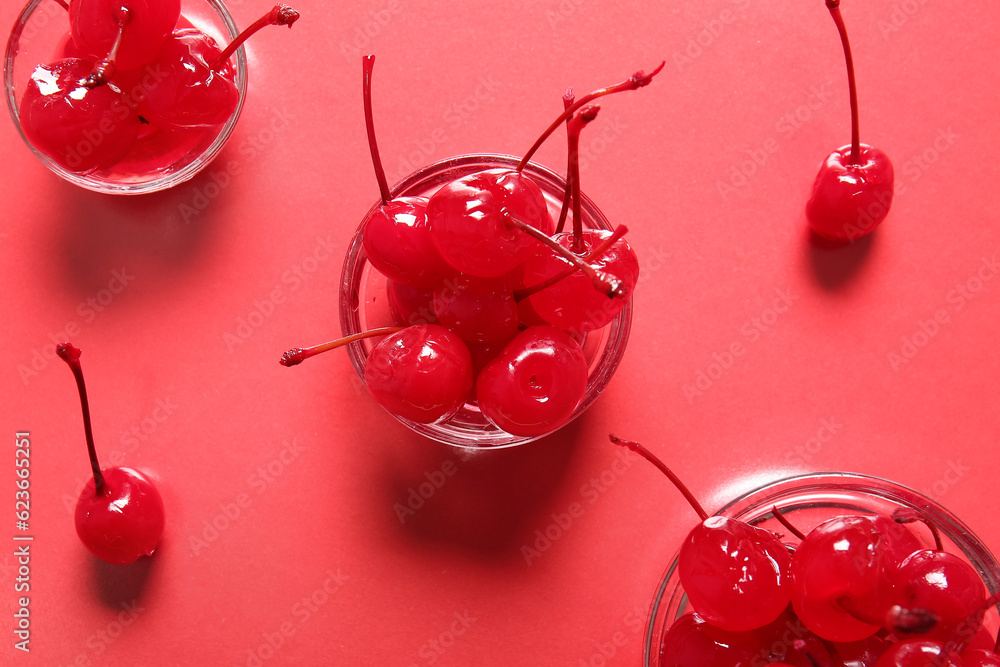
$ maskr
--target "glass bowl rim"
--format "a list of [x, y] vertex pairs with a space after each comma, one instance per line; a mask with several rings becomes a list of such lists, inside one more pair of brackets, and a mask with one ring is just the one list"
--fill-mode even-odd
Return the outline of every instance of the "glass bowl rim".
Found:
[[[18, 15], [8, 37], [4, 59], [4, 91], [9, 113], [17, 131], [28, 148], [49, 170], [61, 178], [82, 188], [103, 194], [118, 195], [138, 195], [162, 191], [188, 181], [209, 165], [228, 142], [240, 117], [247, 95], [248, 66], [245, 45], [241, 45], [234, 53], [236, 68], [236, 84], [239, 95], [236, 108], [210, 145], [181, 168], [142, 182], [117, 184], [66, 170], [33, 146], [25, 134], [21, 122], [14, 71], [14, 62], [18, 55], [20, 39], [24, 29], [31, 17], [44, 3], [59, 4], [58, 0], [28, 0]], [[224, 0], [198, 0], [215, 11], [229, 39], [235, 39], [241, 31]], [[181, 0], [183, 16], [183, 5], [187, 0]]]
[[[633, 313], [633, 299], [629, 298], [621, 312], [606, 326], [608, 337], [598, 365], [588, 381], [587, 394], [571, 418], [554, 430], [538, 436], [514, 436], [494, 427], [488, 431], [483, 431], [485, 438], [480, 442], [447, 429], [447, 424], [420, 424], [392, 415], [412, 431], [435, 441], [462, 449], [479, 451], [485, 449], [494, 450], [523, 445], [551, 435], [569, 424], [587, 410], [605, 388], [623, 358], [630, 332]], [[431, 163], [409, 174], [390, 187], [390, 193], [393, 198], [408, 194], [410, 190], [433, 178], [454, 170], [466, 169], [469, 173], [489, 168], [515, 168], [522, 161], [519, 157], [501, 153], [484, 153], [454, 155]], [[353, 279], [363, 272], [366, 260], [359, 261], [364, 255], [362, 236], [365, 222], [381, 204], [380, 199], [365, 213], [353, 234], [347, 250], [341, 274], [339, 311], [342, 334], [354, 331], [355, 311], [348, 296]], [[581, 193], [581, 206], [585, 218], [598, 222], [600, 228], [613, 229], [609, 220], [585, 193]], [[526, 173], [542, 177], [549, 183], [565, 187], [565, 178], [551, 169], [533, 161], [528, 161], [525, 166]], [[363, 383], [364, 345], [360, 340], [345, 347], [355, 371]], [[614, 354], [608, 357], [607, 350], [615, 350]]]
[[[1000, 590], [1000, 563], [986, 545], [965, 523], [937, 501], [910, 487], [882, 477], [858, 472], [823, 471], [796, 474], [775, 479], [745, 492], [728, 502], [711, 515], [732, 517], [773, 506], [773, 498], [783, 493], [804, 492], [837, 489], [843, 492], [873, 495], [898, 504], [906, 504], [944, 518], [947, 524], [938, 526], [944, 536], [953, 541], [957, 536], [970, 545], [975, 558], [963, 547], [963, 554], [979, 572], [989, 593], [994, 594]], [[670, 600], [664, 599], [677, 568], [679, 551], [676, 551], [659, 580], [649, 610], [643, 644], [643, 666], [650, 667], [658, 663], [658, 649], [654, 654], [653, 641], [662, 641], [661, 628], [668, 619], [666, 613]], [[757, 519], [761, 522], [769, 516], [765, 513]]]

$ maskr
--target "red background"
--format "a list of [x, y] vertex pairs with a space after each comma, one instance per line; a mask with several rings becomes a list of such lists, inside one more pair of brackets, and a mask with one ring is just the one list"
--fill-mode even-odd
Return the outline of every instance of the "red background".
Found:
[[[100, 196], [63, 183], [31, 155], [10, 123], [0, 123], [0, 163], [3, 405], [0, 431], [9, 444], [3, 495], [13, 507], [13, 433], [30, 430], [32, 458], [31, 654], [13, 650], [13, 616], [0, 623], [3, 663], [72, 664], [292, 664], [453, 665], [635, 665], [640, 661], [643, 623], [656, 582], [695, 516], [659, 473], [607, 443], [608, 431], [642, 441], [669, 461], [710, 508], [753, 486], [790, 473], [844, 469], [884, 476], [928, 493], [963, 518], [993, 549], [1000, 549], [996, 502], [1000, 304], [997, 127], [1000, 9], [994, 4], [894, 0], [843, 3], [859, 69], [862, 139], [883, 149], [895, 162], [899, 192], [888, 219], [871, 238], [836, 250], [811, 244], [802, 211], [817, 167], [827, 153], [850, 140], [846, 80], [837, 32], [822, 1], [723, 0], [671, 3], [530, 0], [520, 3], [384, 0], [344, 4], [301, 0], [302, 19], [291, 32], [270, 29], [251, 41], [249, 98], [234, 138], [216, 162], [193, 181], [161, 194], [132, 198]], [[614, 380], [589, 413], [557, 435], [521, 448], [472, 455], [419, 439], [376, 406], [360, 388], [345, 355], [332, 354], [290, 371], [276, 364], [283, 350], [337, 336], [337, 281], [349, 237], [376, 197], [362, 115], [360, 54], [376, 52], [375, 109], [381, 147], [391, 178], [442, 157], [476, 151], [521, 153], [559, 111], [566, 86], [586, 92], [667, 60], [653, 86], [604, 101], [602, 115], [584, 134], [583, 187], [613, 222], [626, 223], [643, 268], [630, 347]], [[52, 342], [70, 335], [83, 352], [104, 465], [127, 463], [157, 476], [169, 521], [159, 554], [131, 568], [106, 567], [87, 554], [74, 534], [70, 508], [88, 472], [76, 395], [70, 373], [52, 354]], [[0, 550], [0, 608], [15, 611], [14, 517], [8, 515], [9, 547]], [[565, 143], [556, 135], [537, 160], [561, 171]], [[233, 14], [245, 26], [265, 8], [259, 2], [238, 2]], [[0, 11], [0, 25], [12, 25], [18, 9], [8, 1]]]

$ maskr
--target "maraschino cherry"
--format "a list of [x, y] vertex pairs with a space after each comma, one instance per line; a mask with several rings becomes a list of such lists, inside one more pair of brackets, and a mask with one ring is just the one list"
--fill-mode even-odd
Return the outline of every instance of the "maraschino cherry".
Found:
[[31, 145], [67, 170], [76, 173], [86, 173], [115, 164], [127, 154], [139, 133], [140, 119], [120, 89], [110, 81], [115, 71], [119, 48], [126, 28], [133, 21], [130, 11], [122, 6], [114, 15], [117, 28], [117, 39], [109, 46], [105, 56], [98, 62], [82, 58], [66, 58], [50, 64], [40, 65], [33, 71], [19, 107], [23, 130]]
[[611, 441], [634, 451], [652, 463], [671, 480], [702, 520], [686, 537], [678, 557], [678, 575], [693, 609], [713, 626], [733, 632], [758, 629], [774, 621], [787, 607], [790, 601], [789, 570], [792, 564], [789, 552], [774, 533], [728, 517], [709, 515], [675, 474], [641, 444], [611, 435]]
[[265, 26], [274, 25], [291, 26], [299, 19], [299, 13], [287, 5], [278, 4], [243, 31], [224, 49], [220, 49], [214, 39], [197, 29], [191, 28], [175, 30], [159, 50], [149, 67], [162, 74], [145, 86], [139, 112], [147, 121], [165, 129], [182, 129], [217, 126], [227, 121], [238, 107], [239, 93], [235, 84], [235, 69], [230, 61], [232, 54], [252, 35]]
[[119, 49], [119, 67], [124, 70], [136, 68], [151, 62], [176, 26], [180, 13], [181, 0], [71, 0], [69, 4], [70, 30], [73, 42], [80, 52], [94, 59], [98, 59], [108, 52], [117, 38], [118, 24], [117, 15], [122, 9], [129, 13], [130, 19]]
[[85, 432], [93, 475], [82, 491], [75, 509], [75, 524], [78, 535], [85, 546], [97, 557], [112, 564], [128, 564], [145, 555], [152, 555], [160, 540], [164, 527], [164, 509], [161, 497], [154, 485], [145, 475], [133, 469], [124, 467], [100, 468], [93, 437], [88, 397], [80, 362], [81, 351], [66, 342], [57, 346], [57, 353], [70, 367], [76, 380], [81, 402]]
[[934, 539], [934, 548], [915, 551], [902, 561], [893, 576], [893, 600], [897, 605], [921, 608], [932, 611], [939, 618], [935, 626], [921, 636], [947, 641], [961, 628], [970, 635], [978, 631], [983, 616], [982, 607], [987, 595], [986, 589], [978, 572], [970, 565], [956, 555], [945, 551], [939, 529], [935, 523], [911, 511], [898, 511], [893, 515], [896, 521], [902, 523], [922, 521], [930, 528]]
[[279, 362], [285, 366], [294, 366], [313, 356], [367, 338], [385, 336], [368, 354], [365, 367], [364, 380], [369, 392], [378, 403], [397, 416], [419, 423], [432, 423], [452, 416], [464, 404], [473, 386], [472, 362], [469, 350], [457, 335], [437, 324], [417, 324], [406, 327], [385, 327], [356, 334], [308, 348], [295, 348], [285, 353]]
[[837, 149], [826, 158], [816, 178], [806, 209], [809, 225], [815, 233], [829, 240], [840, 242], [853, 241], [872, 232], [883, 220], [889, 211], [894, 191], [894, 172], [889, 158], [879, 149], [860, 143], [858, 104], [853, 59], [844, 22], [839, 8], [840, 0], [826, 0], [826, 4], [836, 24], [842, 41], [847, 64], [852, 120], [852, 143]]
[[436, 288], [445, 277], [455, 272], [445, 262], [431, 240], [427, 220], [427, 199], [423, 197], [392, 197], [377, 146], [372, 106], [372, 73], [374, 65], [374, 55], [366, 55], [363, 59], [363, 93], [366, 124], [369, 146], [381, 197], [381, 203], [365, 222], [362, 239], [368, 260], [381, 273], [391, 280], [411, 287], [424, 288]]

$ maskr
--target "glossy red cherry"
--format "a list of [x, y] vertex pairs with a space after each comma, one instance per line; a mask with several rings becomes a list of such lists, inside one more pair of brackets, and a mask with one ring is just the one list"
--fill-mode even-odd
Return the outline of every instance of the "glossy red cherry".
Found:
[[507, 342], [517, 334], [520, 321], [511, 281], [507, 277], [491, 278], [479, 278], [462, 274], [446, 279], [434, 293], [434, 312], [439, 323], [457, 334], [468, 343], [487, 345]]
[[408, 286], [388, 279], [387, 284], [387, 297], [392, 318], [395, 323], [400, 326], [408, 326], [418, 324], [438, 323], [434, 310], [434, 295], [433, 291]]
[[587, 361], [578, 343], [567, 333], [549, 326], [535, 326], [524, 330], [509, 342], [500, 353], [481, 370], [476, 381], [478, 405], [484, 415], [499, 428], [511, 434], [522, 436], [539, 436], [558, 428], [568, 421], [582, 401], [586, 391], [588, 372]]
[[639, 443], [612, 436], [612, 442], [626, 447], [644, 457], [666, 475], [682, 494], [702, 520], [685, 538], [678, 557], [678, 576], [693, 609], [713, 626], [729, 631], [738, 632], [761, 628], [776, 620], [788, 607], [790, 596], [788, 575], [791, 563], [789, 552], [775, 534], [738, 520], [722, 516], [710, 516], [682, 482], [666, 465]]
[[86, 547], [97, 557], [112, 564], [132, 563], [142, 556], [153, 554], [162, 536], [165, 520], [162, 499], [152, 482], [141, 473], [131, 468], [115, 467], [102, 470], [99, 465], [93, 437], [88, 399], [80, 361], [80, 350], [67, 343], [57, 345], [57, 353], [70, 367], [76, 380], [81, 402], [86, 437], [93, 476], [81, 493], [75, 509], [75, 523], [78, 536]]
[[[586, 230], [578, 236], [565, 233], [556, 235], [555, 240], [569, 251], [580, 238], [584, 253], [582, 259], [595, 269], [615, 277], [620, 283], [620, 292], [615, 298], [595, 288], [592, 278], [586, 274], [577, 270], [562, 257], [551, 253], [539, 252], [525, 262], [522, 280], [526, 286], [540, 285], [558, 277], [550, 285], [531, 294], [527, 299], [532, 311], [549, 324], [569, 331], [584, 332], [604, 327], [615, 318], [626, 304], [638, 280], [639, 266], [636, 255], [624, 238], [612, 240], [613, 232], [606, 230]], [[611, 239], [610, 247], [604, 244]]]
[[987, 598], [987, 591], [980, 575], [968, 562], [955, 555], [944, 550], [940, 532], [936, 524], [913, 512], [898, 512], [893, 516], [898, 523], [922, 521], [932, 530], [935, 545], [933, 549], [922, 549], [914, 552], [904, 559], [893, 574], [893, 602], [898, 605], [928, 610], [936, 615], [937, 623], [921, 636], [946, 642], [953, 639], [959, 631], [970, 637], [978, 631], [983, 617], [983, 606]]
[[845, 642], [862, 640], [878, 631], [890, 608], [892, 587], [885, 553], [884, 538], [870, 518], [863, 516], [841, 516], [827, 520], [809, 532], [797, 548], [791, 566], [791, 601], [797, 615], [811, 631], [830, 641]]
[[473, 386], [472, 361], [468, 349], [458, 336], [441, 326], [432, 324], [411, 326], [387, 336], [372, 349], [365, 366], [365, 383], [374, 399], [393, 414], [418, 423], [431, 423], [453, 415], [465, 402]]
[[116, 37], [99, 62], [80, 58], [66, 58], [47, 65], [40, 65], [33, 71], [19, 107], [19, 113], [25, 136], [34, 147], [70, 172], [85, 173], [113, 165], [126, 155], [134, 143], [139, 131], [140, 119], [120, 89], [108, 81], [116, 70], [119, 50], [130, 15], [127, 9], [121, 8], [115, 13]]
[[857, 90], [852, 55], [844, 22], [839, 8], [840, 0], [825, 0], [838, 29], [843, 46], [847, 65], [852, 117], [852, 141], [850, 145], [837, 149], [826, 158], [817, 175], [806, 209], [809, 225], [815, 233], [827, 239], [839, 242], [852, 241], [874, 231], [888, 213], [894, 193], [894, 172], [889, 158], [881, 151], [860, 142]]
[[515, 220], [550, 236], [555, 230], [542, 190], [529, 177], [513, 169], [495, 168], [470, 174], [446, 184], [430, 197], [427, 207], [427, 217], [433, 244], [447, 264], [455, 270], [477, 277], [499, 277], [512, 271], [537, 249], [537, 244], [523, 231], [513, 224]]
[[919, 640], [912, 639], [893, 643], [876, 663], [874, 667], [967, 667], [965, 662], [956, 654], [939, 641], [926, 639]]
[[363, 58], [363, 96], [369, 147], [381, 197], [381, 203], [365, 221], [362, 239], [367, 257], [374, 268], [394, 282], [421, 288], [434, 288], [454, 271], [443, 259], [434, 245], [429, 231], [427, 217], [427, 199], [423, 197], [392, 197], [377, 146], [372, 106], [372, 76], [374, 56], [368, 55]]
[[75, 46], [83, 53], [94, 59], [99, 59], [109, 51], [116, 38], [117, 31], [116, 14], [123, 8], [127, 9], [130, 17], [124, 32], [118, 58], [120, 69], [133, 69], [151, 62], [174, 28], [180, 15], [180, 0], [70, 0], [69, 13], [71, 33]]
[[671, 624], [662, 642], [659, 653], [658, 667], [754, 667], [771, 664], [768, 658], [768, 651], [761, 643], [757, 635], [751, 632], [730, 632], [719, 629], [710, 624], [696, 613], [690, 613], [682, 616]]
[[135, 141], [140, 127], [139, 118], [120, 90], [112, 84], [93, 80], [95, 64], [88, 60], [64, 59], [51, 64], [40, 65], [33, 71], [19, 107], [19, 113], [24, 133], [31, 145], [68, 171], [86, 173], [114, 165], [128, 153]]
[[364, 374], [365, 384], [375, 400], [393, 414], [417, 423], [431, 423], [449, 417], [460, 409], [468, 397], [473, 385], [472, 362], [468, 348], [457, 335], [437, 324], [418, 324], [406, 327], [388, 327], [366, 331], [308, 348], [295, 348], [285, 353], [279, 362], [285, 366], [294, 366], [315, 355], [367, 338], [385, 336], [368, 354]]
[[278, 4], [245, 30], [224, 49], [220, 48], [213, 38], [194, 28], [174, 30], [148, 66], [159, 75], [147, 81], [140, 106], [140, 114], [152, 123], [166, 129], [178, 129], [219, 126], [229, 120], [238, 107], [239, 93], [235, 84], [236, 70], [229, 58], [245, 40], [262, 28], [269, 25], [283, 25], [291, 27], [299, 17], [299, 13], [287, 5]]

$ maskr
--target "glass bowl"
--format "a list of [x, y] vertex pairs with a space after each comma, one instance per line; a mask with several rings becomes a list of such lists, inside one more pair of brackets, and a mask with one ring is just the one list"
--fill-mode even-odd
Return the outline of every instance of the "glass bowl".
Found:
[[[750, 524], [782, 534], [789, 532], [773, 517], [772, 507], [776, 505], [791, 522], [804, 533], [826, 520], [839, 515], [890, 515], [897, 508], [909, 508], [936, 524], [940, 531], [945, 550], [963, 558], [979, 572], [990, 594], [996, 593], [1000, 587], [1000, 565], [989, 550], [962, 521], [933, 500], [911, 489], [880, 478], [854, 473], [831, 473], [802, 474], [773, 482], [741, 496], [715, 513], [745, 521]], [[653, 601], [646, 630], [643, 665], [657, 667], [660, 663], [659, 650], [671, 623], [688, 611], [688, 601], [676, 572], [678, 561], [676, 555], [658, 585]], [[984, 619], [984, 625], [995, 634], [1000, 622], [996, 608], [991, 608]], [[929, 531], [915, 526], [913, 531], [927, 547], [934, 548]]]
[[[31, 151], [53, 172], [67, 181], [93, 191], [111, 194], [139, 194], [160, 191], [188, 180], [208, 165], [223, 148], [235, 127], [245, 99], [247, 82], [247, 62], [244, 48], [240, 47], [233, 56], [239, 100], [235, 111], [224, 125], [207, 129], [174, 133], [169, 137], [145, 124], [132, 151], [116, 166], [89, 173], [76, 173], [68, 170], [32, 146], [21, 125], [19, 104], [32, 72], [38, 65], [60, 59], [68, 40], [69, 24], [66, 8], [56, 0], [30, 0], [19, 15], [8, 40], [4, 64], [4, 80], [7, 104], [15, 125]], [[195, 26], [210, 36], [223, 48], [240, 32], [226, 5], [220, 0], [182, 0], [178, 28]]]
[[[362, 240], [364, 225], [381, 203], [373, 206], [359, 226], [351, 242], [341, 276], [340, 309], [341, 326], [345, 336], [378, 327], [394, 325], [388, 306], [386, 279], [367, 262]], [[466, 403], [455, 416], [442, 422], [421, 424], [393, 415], [418, 434], [443, 443], [464, 448], [498, 448], [523, 444], [547, 435], [527, 437], [506, 433], [489, 422], [474, 403]], [[581, 344], [589, 366], [589, 378], [584, 399], [569, 421], [583, 413], [606, 387], [623, 357], [629, 334], [632, 314], [632, 303], [631, 298], [614, 320], [604, 327], [586, 334]], [[430, 196], [448, 182], [472, 173], [493, 168], [515, 168], [520, 160], [508, 155], [481, 154], [452, 157], [430, 165], [411, 174], [391, 189], [392, 196]], [[553, 218], [559, 217], [566, 181], [554, 172], [530, 162], [524, 170], [542, 190]], [[367, 339], [350, 344], [347, 349], [352, 363], [363, 383], [366, 358], [378, 340]], [[611, 230], [612, 226], [591, 200], [582, 195], [582, 215], [585, 228]]]

